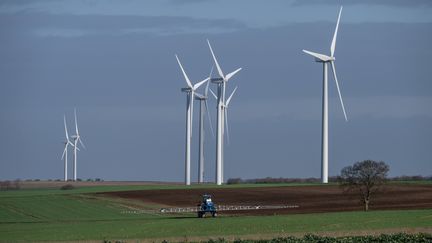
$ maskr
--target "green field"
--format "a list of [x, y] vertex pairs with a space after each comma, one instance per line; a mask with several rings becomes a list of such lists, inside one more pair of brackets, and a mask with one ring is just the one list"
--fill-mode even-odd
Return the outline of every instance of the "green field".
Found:
[[[187, 237], [215, 237], [251, 235], [287, 234], [294, 233], [350, 231], [373, 230], [391, 228], [432, 228], [432, 209], [424, 210], [354, 212], [270, 216], [259, 216], [225, 217], [202, 219], [195, 218], [195, 215], [162, 215], [156, 212], [157, 205], [141, 205], [135, 202], [98, 197], [88, 193], [101, 191], [166, 189], [185, 188], [184, 186], [101, 186], [99, 187], [89, 187], [66, 191], [55, 189], [38, 189], [0, 192], [0, 241], [19, 241], [72, 240], [137, 239], [154, 238], [158, 239], [169, 238], [183, 239]], [[132, 207], [148, 210], [138, 214], [124, 213]], [[228, 187], [255, 186], [253, 185], [236, 185]], [[195, 189], [203, 186], [194, 186]]]

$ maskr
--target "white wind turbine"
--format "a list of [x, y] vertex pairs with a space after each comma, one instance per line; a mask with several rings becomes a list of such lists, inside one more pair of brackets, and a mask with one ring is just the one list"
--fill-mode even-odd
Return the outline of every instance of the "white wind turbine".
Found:
[[224, 111], [226, 83], [238, 72], [243, 68], [238, 68], [238, 69], [226, 75], [225, 76], [218, 62], [210, 44], [209, 40], [207, 40], [210, 50], [219, 74], [220, 78], [211, 79], [212, 82], [217, 84], [218, 88], [217, 95], [217, 126], [216, 135], [217, 133], [216, 140], [217, 138], [216, 145], [216, 184], [220, 186], [223, 182], [223, 165], [224, 161], [223, 154], [223, 144], [224, 124], [223, 126], [224, 116], [225, 112]]
[[208, 78], [193, 85], [192, 84], [183, 68], [181, 63], [177, 55], [175, 55], [178, 63], [181, 69], [185, 79], [188, 87], [180, 89], [187, 93], [186, 114], [186, 131], [185, 164], [185, 184], [190, 186], [190, 152], [192, 132], [193, 105], [193, 100], [195, 96], [195, 90], [201, 86], [204, 83], [210, 79]]
[[[204, 181], [204, 115], [205, 113], [204, 108], [207, 112], [207, 116], [209, 120], [209, 124], [212, 135], [214, 138], [214, 133], [213, 131], [211, 119], [208, 107], [207, 99], [208, 99], [209, 82], [207, 82], [204, 95], [197, 93], [195, 93], [195, 100], [198, 100], [200, 103], [199, 125], [199, 148], [198, 175], [198, 183], [203, 183]], [[209, 75], [209, 79], [210, 81], [212, 75], [213, 67], [212, 68]]]
[[337, 78], [335, 66], [335, 59], [334, 55], [336, 43], [337, 34], [342, 10], [342, 5], [339, 12], [339, 13], [335, 30], [333, 38], [330, 49], [330, 56], [309, 51], [305, 50], [302, 51], [314, 57], [315, 57], [316, 62], [320, 62], [323, 63], [323, 81], [322, 114], [322, 160], [321, 175], [322, 183], [328, 183], [328, 69], [328, 63], [330, 63], [332, 70], [338, 93], [340, 101], [344, 115], [346, 121], [348, 121], [343, 102]]
[[67, 129], [66, 120], [65, 115], [64, 118], [64, 123], [65, 133], [66, 139], [64, 143], [65, 144], [63, 153], [61, 159], [65, 158], [64, 159], [64, 181], [67, 181], [67, 170], [68, 162], [67, 164], [68, 154], [68, 147], [70, 144], [73, 148], [74, 146], [74, 144], [70, 141]]
[[76, 109], [74, 109], [75, 125], [75, 130], [76, 134], [71, 136], [73, 138], [74, 142], [73, 146], [74, 150], [74, 168], [73, 173], [74, 181], [78, 180], [77, 179], [77, 150], [79, 150], [78, 147], [78, 141], [85, 149], [85, 147], [79, 134], [78, 126], [77, 122]]
[[[228, 110], [230, 102], [238, 87], [236, 86], [235, 88], [226, 101], [223, 105], [224, 109], [224, 118], [225, 122], [223, 125], [223, 129], [226, 123], [227, 138], [228, 146], [230, 142], [229, 136], [229, 132], [228, 117]], [[222, 173], [221, 177], [224, 178], [224, 165], [222, 162], [222, 170], [221, 168]], [[215, 93], [211, 90], [210, 91], [216, 100], [217, 100], [217, 97]], [[224, 147], [222, 150], [222, 157], [224, 157]]]

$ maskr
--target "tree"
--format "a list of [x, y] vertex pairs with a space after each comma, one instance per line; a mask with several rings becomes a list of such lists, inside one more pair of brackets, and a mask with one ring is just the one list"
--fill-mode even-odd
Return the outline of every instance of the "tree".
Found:
[[386, 163], [382, 161], [378, 162], [371, 160], [364, 160], [366, 161], [356, 162], [354, 165], [345, 167], [341, 171], [341, 175], [339, 178], [342, 187], [347, 191], [358, 191], [364, 205], [365, 211], [368, 211], [371, 197], [373, 195], [377, 192], [386, 181], [388, 170], [389, 172], [389, 167]]

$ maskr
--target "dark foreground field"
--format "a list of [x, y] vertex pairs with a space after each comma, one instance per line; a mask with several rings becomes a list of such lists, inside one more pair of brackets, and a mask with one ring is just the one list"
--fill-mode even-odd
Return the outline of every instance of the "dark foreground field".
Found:
[[[105, 192], [99, 194], [106, 196], [137, 200], [147, 203], [163, 205], [170, 207], [192, 207], [198, 204], [202, 194], [212, 194], [215, 204], [226, 205], [298, 205], [298, 208], [282, 209], [273, 210], [269, 209], [263, 210], [241, 211], [236, 211], [224, 212], [224, 214], [270, 215], [277, 214], [287, 214], [329, 212], [351, 211], [362, 210], [362, 205], [357, 193], [344, 193], [340, 187], [336, 186], [283, 186], [279, 187], [232, 188], [182, 189], [145, 190], [133, 191]], [[421, 209], [432, 208], [432, 186], [428, 185], [386, 185], [383, 190], [374, 196], [370, 206], [373, 210], [402, 209]]]
[[[220, 238], [231, 239], [270, 239], [275, 237], [302, 236], [309, 233], [331, 236], [368, 235], [403, 232], [412, 233], [432, 233], [432, 183], [390, 185], [376, 199], [371, 212], [345, 210], [361, 210], [361, 205], [355, 196], [343, 194], [337, 186], [303, 184], [299, 186], [291, 184], [266, 185], [248, 184], [215, 186], [210, 184], [186, 186], [173, 184], [160, 184], [148, 182], [136, 182], [72, 183], [76, 187], [71, 190], [59, 190], [60, 183], [56, 182], [57, 189], [47, 181], [28, 185], [28, 189], [0, 191], [0, 242], [45, 241], [73, 241], [102, 242], [103, 240], [127, 242], [159, 242], [166, 240], [177, 242], [193, 241], [197, 242]], [[216, 218], [198, 219], [194, 213], [172, 214], [161, 213], [157, 210], [163, 207], [187, 207], [196, 205], [203, 193], [213, 193], [215, 202], [226, 205], [299, 205], [298, 209], [271, 211], [230, 212], [238, 215], [229, 215], [226, 211]]]

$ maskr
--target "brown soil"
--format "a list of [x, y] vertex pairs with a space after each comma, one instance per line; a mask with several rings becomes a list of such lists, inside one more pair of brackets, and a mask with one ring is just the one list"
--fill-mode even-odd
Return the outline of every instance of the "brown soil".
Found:
[[123, 186], [146, 185], [183, 185], [182, 183], [168, 182], [134, 181], [74, 181], [50, 181], [43, 180], [39, 181], [20, 181], [20, 189], [40, 189], [55, 188], [59, 188], [65, 185], [70, 184], [76, 187], [82, 187], [105, 186]]
[[[298, 208], [284, 209], [274, 209], [242, 211], [226, 211], [222, 214], [263, 215], [324, 212], [349, 211], [362, 210], [363, 206], [357, 193], [344, 193], [339, 186], [283, 186], [279, 187], [237, 188], [196, 189], [156, 190], [147, 190], [114, 192], [98, 193], [109, 196], [137, 200], [148, 203], [164, 205], [168, 207], [192, 207], [197, 205], [200, 201], [202, 194], [211, 194], [215, 203], [221, 205], [298, 205]], [[432, 208], [432, 185], [389, 185], [384, 187], [382, 191], [373, 196], [370, 209], [417, 209]]]

